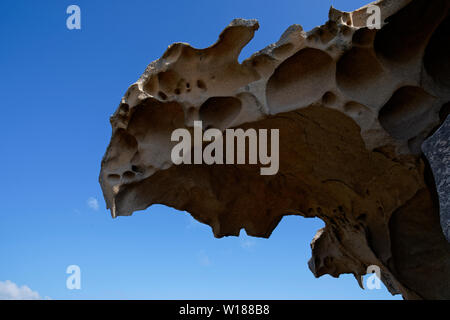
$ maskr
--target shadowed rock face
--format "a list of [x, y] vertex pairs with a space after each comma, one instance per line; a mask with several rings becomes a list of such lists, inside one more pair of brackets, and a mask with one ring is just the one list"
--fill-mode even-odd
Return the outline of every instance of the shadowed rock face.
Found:
[[[331, 8], [328, 23], [305, 33], [299, 25], [293, 25], [282, 35], [279, 41], [256, 53], [242, 63], [237, 62], [240, 51], [251, 39], [258, 28], [256, 20], [235, 20], [223, 31], [215, 44], [205, 49], [196, 49], [182, 42], [171, 45], [160, 59], [151, 63], [139, 80], [129, 88], [111, 119], [113, 134], [102, 163], [100, 181], [107, 205], [113, 217], [130, 215], [153, 204], [163, 204], [191, 213], [194, 218], [211, 226], [215, 237], [237, 236], [242, 228], [251, 236], [268, 237], [284, 215], [322, 218], [326, 225], [312, 240], [312, 257], [308, 265], [315, 276], [352, 273], [359, 282], [369, 265], [379, 265], [383, 281], [392, 294], [401, 293], [405, 299], [450, 299], [450, 245], [445, 239], [439, 223], [439, 204], [434, 179], [421, 150], [422, 143], [443, 121], [441, 114], [450, 100], [449, 35], [449, 0], [384, 0], [373, 3], [380, 7], [383, 24], [381, 30], [369, 29], [367, 7], [348, 13]], [[257, 165], [173, 165], [171, 159], [171, 132], [178, 128], [192, 129], [195, 120], [202, 120], [205, 125], [223, 130], [227, 128], [279, 129], [279, 173], [272, 176], [261, 176]]]
[[450, 117], [449, 115], [442, 126], [433, 136], [426, 140], [422, 147], [427, 157], [432, 168], [440, 201], [440, 207], [441, 225], [446, 238], [450, 243], [450, 161]]

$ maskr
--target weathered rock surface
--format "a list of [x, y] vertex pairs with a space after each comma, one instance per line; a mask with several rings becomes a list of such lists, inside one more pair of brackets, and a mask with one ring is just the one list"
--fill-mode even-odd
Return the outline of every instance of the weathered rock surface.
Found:
[[440, 201], [440, 208], [441, 224], [444, 234], [450, 243], [450, 116], [448, 116], [442, 127], [438, 129], [436, 133], [428, 139], [425, 142], [422, 148], [428, 159], [432, 168]]
[[[106, 202], [114, 217], [128, 215], [157, 203], [188, 211], [196, 219], [211, 226], [216, 237], [238, 235], [243, 227], [251, 236], [268, 237], [285, 214], [322, 218], [327, 225], [313, 239], [310, 269], [318, 277], [327, 273], [336, 277], [344, 273], [352, 273], [359, 280], [370, 264], [381, 267], [383, 281], [392, 293], [400, 293], [407, 299], [450, 299], [450, 246], [440, 228], [438, 198], [432, 174], [421, 152], [421, 144], [442, 122], [440, 115], [450, 100], [449, 0], [384, 0], [373, 3], [380, 7], [383, 24], [381, 30], [369, 29], [367, 6], [350, 13], [331, 8], [327, 23], [306, 33], [299, 24], [291, 26], [278, 41], [239, 64], [238, 57], [241, 50], [252, 38], [259, 25], [256, 20], [235, 20], [223, 31], [215, 44], [205, 49], [196, 49], [184, 43], [172, 44], [160, 59], [151, 63], [138, 81], [129, 88], [111, 119], [113, 131], [110, 144], [103, 159], [100, 180]], [[179, 127], [191, 129], [196, 119], [214, 128], [260, 128], [280, 130], [280, 170], [275, 176], [261, 176], [256, 165], [173, 165], [171, 161], [171, 132]]]

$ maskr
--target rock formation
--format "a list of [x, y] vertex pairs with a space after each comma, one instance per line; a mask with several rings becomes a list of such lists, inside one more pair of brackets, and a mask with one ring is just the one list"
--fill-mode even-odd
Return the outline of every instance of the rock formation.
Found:
[[[312, 257], [308, 265], [315, 276], [352, 273], [359, 282], [370, 265], [380, 266], [383, 281], [392, 294], [402, 294], [405, 299], [450, 299], [450, 247], [440, 227], [438, 198], [432, 172], [421, 150], [422, 142], [440, 126], [449, 110], [450, 92], [449, 0], [381, 0], [353, 12], [342, 12], [331, 7], [328, 22], [306, 33], [299, 24], [289, 27], [278, 41], [239, 63], [239, 52], [252, 38], [259, 25], [255, 20], [235, 20], [221, 33], [217, 42], [206, 49], [196, 49], [185, 43], [176, 43], [170, 46], [160, 59], [151, 63], [137, 82], [131, 85], [111, 119], [112, 139], [102, 162], [100, 181], [107, 205], [113, 217], [126, 216], [155, 204], [162, 204], [189, 212], [198, 221], [210, 225], [216, 237], [237, 236], [243, 227], [250, 236], [268, 237], [285, 214], [321, 218], [326, 224], [312, 240]], [[279, 173], [272, 176], [261, 176], [258, 165], [174, 165], [171, 160], [171, 133], [178, 128], [192, 129], [194, 120], [201, 120], [206, 126], [220, 129], [231, 128], [279, 129]], [[374, 5], [381, 9], [381, 29], [373, 29], [369, 23]]]
[[433, 171], [439, 197], [440, 206], [441, 224], [446, 238], [450, 243], [450, 164], [450, 116], [448, 116], [442, 127], [430, 138], [426, 140], [422, 147], [429, 161]]

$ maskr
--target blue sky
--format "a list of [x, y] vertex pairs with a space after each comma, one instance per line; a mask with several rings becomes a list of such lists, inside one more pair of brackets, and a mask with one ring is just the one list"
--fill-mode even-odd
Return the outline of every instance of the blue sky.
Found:
[[[222, 29], [234, 18], [257, 18], [261, 26], [254, 39], [241, 53], [243, 58], [277, 40], [290, 24], [300, 24], [307, 30], [325, 22], [330, 4], [342, 10], [353, 10], [365, 4], [363, 0], [274, 1], [238, 0], [216, 1], [136, 1], [64, 0], [43, 1], [1, 0], [0, 5], [0, 91], [2, 119], [0, 129], [1, 166], [0, 249], [0, 284], [8, 280], [20, 286], [27, 286], [41, 296], [56, 299], [393, 299], [386, 290], [361, 290], [352, 276], [346, 275], [337, 280], [327, 276], [316, 280], [306, 265], [310, 255], [309, 243], [323, 223], [319, 220], [290, 217], [284, 218], [269, 240], [246, 237], [215, 239], [209, 227], [195, 222], [188, 214], [158, 205], [133, 215], [113, 220], [106, 210], [98, 180], [101, 159], [111, 136], [109, 119], [129, 85], [136, 81], [149, 63], [160, 57], [170, 43], [182, 41], [197, 47], [206, 47], [215, 42]], [[81, 30], [67, 30], [66, 25], [66, 9], [71, 3], [81, 7]], [[67, 290], [66, 285], [66, 267], [73, 264], [81, 267], [81, 290]]]

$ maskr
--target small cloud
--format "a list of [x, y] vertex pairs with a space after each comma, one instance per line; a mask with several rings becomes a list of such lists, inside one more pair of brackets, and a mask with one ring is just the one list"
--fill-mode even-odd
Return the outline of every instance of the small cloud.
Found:
[[87, 201], [87, 203], [88, 207], [96, 211], [99, 209], [99, 204], [97, 199], [93, 197], [90, 197]]
[[256, 245], [256, 241], [255, 238], [249, 236], [245, 233], [246, 234], [240, 235], [240, 243], [241, 247], [248, 250]]
[[256, 241], [251, 239], [242, 239], [241, 242], [241, 247], [245, 249], [249, 249], [255, 246], [256, 245]]
[[[9, 280], [4, 281], [0, 281], [0, 300], [42, 300], [42, 299], [38, 292], [31, 290], [28, 286], [24, 285], [19, 287], [20, 286]], [[45, 299], [49, 299], [47, 296]]]
[[210, 259], [207, 254], [203, 251], [201, 251], [198, 255], [198, 260], [200, 264], [201, 265], [207, 267], [212, 265], [212, 263]]

